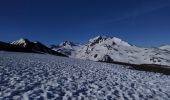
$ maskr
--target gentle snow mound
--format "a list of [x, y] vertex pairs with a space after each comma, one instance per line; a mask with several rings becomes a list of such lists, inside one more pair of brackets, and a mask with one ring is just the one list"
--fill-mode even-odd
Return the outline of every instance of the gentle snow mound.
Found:
[[170, 45], [165, 45], [160, 47], [158, 48], [160, 49], [170, 51]]

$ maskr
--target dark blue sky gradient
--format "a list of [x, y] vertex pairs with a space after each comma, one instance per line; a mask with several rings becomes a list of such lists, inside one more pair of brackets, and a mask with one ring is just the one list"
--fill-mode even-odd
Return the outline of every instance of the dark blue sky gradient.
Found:
[[57, 44], [63, 41], [67, 40], [75, 42], [85, 43], [89, 38], [93, 38], [97, 35], [108, 35], [118, 37], [123, 39], [135, 45], [151, 47], [152, 46], [158, 46], [162, 44], [170, 44], [170, 0], [0, 0], [0, 41], [12, 41], [22, 37], [27, 38], [31, 40], [37, 40], [42, 42], [46, 44]]

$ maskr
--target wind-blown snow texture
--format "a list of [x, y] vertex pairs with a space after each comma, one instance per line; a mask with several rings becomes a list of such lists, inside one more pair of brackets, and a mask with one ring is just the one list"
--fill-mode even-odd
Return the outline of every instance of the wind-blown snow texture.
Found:
[[54, 100], [52, 99], [58, 100], [62, 99], [67, 100], [76, 99], [83, 100], [83, 98], [86, 100], [102, 99], [115, 100], [161, 100], [170, 100], [170, 76], [163, 75], [158, 73], [139, 71], [128, 69], [123, 66], [119, 65], [110, 64], [88, 61], [86, 61], [75, 59], [60, 57], [49, 55], [38, 54], [20, 53], [0, 52], [0, 100], [7, 100], [11, 99], [18, 100], [23, 99], [28, 100], [28, 99], [32, 100], [36, 99], [37, 100], [41, 100], [45, 99]]
[[160, 47], [158, 48], [160, 49], [170, 51], [170, 45], [165, 45]]

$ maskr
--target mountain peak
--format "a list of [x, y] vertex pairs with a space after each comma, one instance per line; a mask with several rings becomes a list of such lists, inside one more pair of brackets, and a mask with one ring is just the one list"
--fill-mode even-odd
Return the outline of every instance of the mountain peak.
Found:
[[89, 42], [91, 42], [103, 40], [110, 39], [114, 37], [108, 36], [104, 36], [98, 35], [100, 36], [97, 36], [89, 40]]
[[15, 40], [21, 43], [24, 42], [30, 42], [28, 39], [24, 38], [20, 38], [19, 40]]
[[91, 46], [95, 46], [93, 45], [104, 43], [105, 44], [114, 45], [118, 45], [131, 46], [131, 45], [124, 41], [116, 37], [106, 36], [98, 36], [94, 38], [89, 40], [90, 47]]
[[76, 46], [79, 45], [73, 42], [67, 41], [65, 41], [61, 43], [60, 42], [59, 46]]
[[13, 42], [10, 44], [18, 45], [22, 45], [20, 46], [26, 47], [29, 42], [30, 44], [30, 41], [29, 40], [24, 38], [20, 38], [20, 39]]

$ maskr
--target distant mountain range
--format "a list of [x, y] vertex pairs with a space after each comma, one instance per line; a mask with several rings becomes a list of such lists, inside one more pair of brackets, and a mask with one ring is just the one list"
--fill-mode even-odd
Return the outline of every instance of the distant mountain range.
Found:
[[98, 36], [89, 40], [87, 43], [82, 45], [82, 44], [66, 41], [56, 45], [49, 45], [48, 47], [39, 42], [32, 42], [27, 39], [20, 39], [16, 41], [9, 43], [0, 42], [0, 50], [15, 51], [22, 52], [26, 52], [43, 53], [61, 56], [68, 56], [68, 57], [81, 59], [88, 60], [105, 62], [114, 63], [118, 63], [133, 64], [137, 65], [146, 64], [150, 64], [163, 65], [170, 66], [170, 45], [160, 46], [162, 47], [156, 48], [144, 48], [138, 47], [120, 39], [115, 37], [105, 36]]
[[13, 42], [9, 43], [0, 42], [0, 50], [12, 51], [19, 52], [26, 52], [41, 53], [50, 54], [60, 56], [67, 56], [63, 54], [55, 51], [51, 49], [39, 42], [32, 42], [27, 39], [22, 39], [22, 38]]
[[170, 66], [170, 49], [168, 45], [158, 48], [143, 48], [132, 45], [127, 42], [115, 37], [105, 36], [98, 36], [94, 38], [89, 40], [86, 44], [82, 45], [76, 43], [70, 42], [67, 41], [60, 44], [61, 45], [56, 45], [50, 48], [52, 49], [59, 52], [64, 54], [72, 58], [75, 58], [89, 60], [107, 62], [115, 62], [131, 64], [138, 64], [136, 65], [145, 64], [152, 64], [165, 65]]
[[79, 51], [79, 48], [83, 45], [80, 45], [80, 44], [68, 41], [65, 41], [63, 42], [58, 45], [51, 45], [48, 47], [55, 51], [59, 52], [66, 55], [70, 57], [73, 57], [77, 54], [75, 54], [78, 49]]

